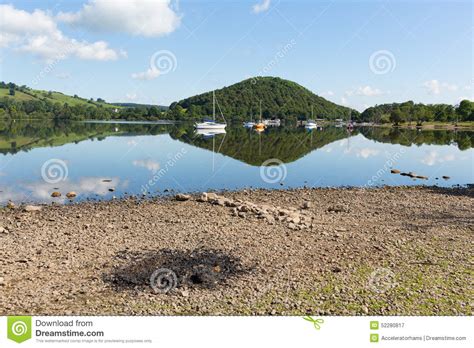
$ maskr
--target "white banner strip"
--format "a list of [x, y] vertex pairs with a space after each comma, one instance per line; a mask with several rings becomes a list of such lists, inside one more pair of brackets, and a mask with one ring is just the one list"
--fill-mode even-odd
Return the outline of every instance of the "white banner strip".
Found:
[[390, 346], [415, 347], [423, 346], [436, 347], [456, 347], [473, 346], [473, 317], [277, 317], [72, 317], [0, 317], [0, 347], [17, 347], [19, 342], [24, 347], [37, 346], [46, 347], [83, 346], [94, 347], [134, 345], [160, 347], [284, 347], [327, 347], [331, 346], [378, 347]]

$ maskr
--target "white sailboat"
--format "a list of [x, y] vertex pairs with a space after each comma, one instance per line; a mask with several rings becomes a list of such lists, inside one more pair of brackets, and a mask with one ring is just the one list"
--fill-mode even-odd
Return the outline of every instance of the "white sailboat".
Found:
[[[215, 91], [213, 91], [213, 119], [211, 120], [204, 120], [203, 122], [195, 124], [195, 128], [199, 130], [222, 130], [226, 128], [226, 123], [220, 123], [215, 121], [215, 106], [216, 100], [215, 95]], [[222, 117], [224, 118], [223, 114]]]
[[317, 128], [317, 124], [316, 121], [313, 120], [313, 106], [311, 106], [311, 117], [312, 119], [306, 121], [305, 126], [306, 129], [312, 129]]

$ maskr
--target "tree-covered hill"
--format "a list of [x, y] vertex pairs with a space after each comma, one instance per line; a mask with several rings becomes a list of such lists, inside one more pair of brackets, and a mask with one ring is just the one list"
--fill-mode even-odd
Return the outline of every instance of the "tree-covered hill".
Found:
[[412, 122], [418, 124], [425, 122], [461, 122], [474, 121], [474, 103], [468, 100], [464, 100], [457, 106], [446, 104], [428, 104], [416, 103], [409, 101], [402, 103], [394, 103], [377, 105], [366, 109], [360, 115], [358, 120], [368, 122], [401, 124], [399, 123]]
[[[339, 118], [348, 119], [351, 112], [354, 118], [358, 113], [354, 110], [331, 102], [313, 93], [304, 87], [294, 82], [275, 77], [254, 77], [215, 91], [218, 104], [227, 121], [236, 121], [249, 120], [252, 116], [254, 120], [259, 117], [259, 103], [262, 102], [262, 118], [270, 118], [275, 117], [285, 120], [291, 120], [311, 118], [311, 107], [315, 118], [335, 119]], [[174, 119], [193, 119], [212, 116], [212, 91], [195, 96], [170, 104], [170, 113]]]

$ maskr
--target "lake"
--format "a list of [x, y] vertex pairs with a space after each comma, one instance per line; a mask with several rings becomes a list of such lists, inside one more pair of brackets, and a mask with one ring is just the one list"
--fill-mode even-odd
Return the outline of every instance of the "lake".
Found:
[[[50, 121], [0, 121], [0, 202], [64, 202], [66, 193], [74, 190], [77, 194], [75, 201], [91, 199], [106, 199], [146, 193], [150, 195], [213, 190], [232, 190], [252, 187], [273, 189], [303, 187], [321, 187], [403, 185], [428, 185], [449, 186], [473, 184], [474, 175], [474, 131], [419, 130], [380, 128], [357, 128], [350, 132], [343, 128], [331, 127], [309, 131], [300, 127], [267, 128], [262, 134], [238, 125], [228, 127], [225, 134], [195, 134], [192, 124], [134, 123], [89, 123], [79, 122], [57, 123]], [[424, 176], [429, 179], [418, 179], [391, 173], [391, 168]], [[62, 197], [50, 198], [53, 191], [61, 191]]]

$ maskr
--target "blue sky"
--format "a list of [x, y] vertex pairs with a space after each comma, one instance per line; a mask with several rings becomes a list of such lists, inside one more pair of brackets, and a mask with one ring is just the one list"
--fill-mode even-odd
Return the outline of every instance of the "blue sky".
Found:
[[278, 1], [274, 0], [232, 1], [140, 1], [136, 0], [30, 1], [2, 1], [0, 8], [0, 63], [0, 79], [43, 89], [114, 101], [169, 105], [172, 101], [231, 84], [255, 75], [276, 76], [295, 81], [329, 100], [361, 110], [376, 104], [409, 100], [428, 103], [441, 102], [455, 104], [461, 99], [473, 99], [473, 6], [471, 1]]

